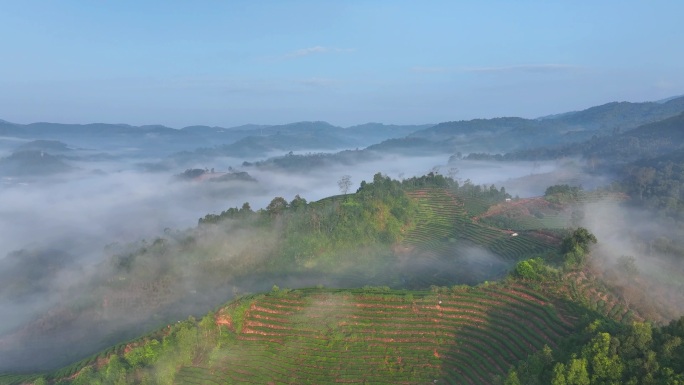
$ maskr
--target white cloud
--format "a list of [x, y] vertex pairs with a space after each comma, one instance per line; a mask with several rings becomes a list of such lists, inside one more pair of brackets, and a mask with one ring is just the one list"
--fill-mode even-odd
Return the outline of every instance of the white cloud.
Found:
[[334, 53], [347, 53], [355, 51], [353, 49], [339, 48], [333, 47], [313, 46], [315, 47], [310, 47], [296, 50], [286, 54], [282, 57], [285, 59], [289, 59], [303, 57], [315, 54]]
[[653, 86], [658, 89], [665, 90], [669, 90], [675, 88], [677, 86], [675, 82], [669, 81], [664, 79], [660, 79], [660, 80], [654, 83]]
[[313, 78], [304, 79], [299, 81], [299, 84], [310, 87], [321, 88], [329, 88], [339, 84], [339, 81], [334, 79], [329, 78], [311, 77]]
[[411, 69], [413, 72], [426, 73], [436, 73], [449, 72], [453, 72], [455, 68], [443, 67], [414, 67]]
[[579, 67], [573, 65], [561, 64], [534, 64], [530, 65], [519, 65], [513, 66], [491, 67], [475, 67], [461, 68], [460, 70], [464, 72], [536, 72], [563, 72], [578, 69]]
[[565, 72], [579, 69], [579, 66], [564, 64], [550, 64], [536, 64], [524, 65], [502, 66], [493, 66], [487, 67], [483, 66], [479, 67], [413, 67], [411, 71], [423, 73], [443, 73], [448, 72], [459, 73], [499, 73], [522, 72], [542, 73], [551, 72]]

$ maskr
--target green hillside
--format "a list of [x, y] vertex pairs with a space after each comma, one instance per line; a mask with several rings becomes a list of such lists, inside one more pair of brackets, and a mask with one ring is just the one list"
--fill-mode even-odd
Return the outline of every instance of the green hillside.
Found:
[[[13, 333], [2, 341], [1, 349], [16, 349], [16, 363], [26, 363], [44, 341], [52, 341], [45, 349], [60, 349], [53, 335], [82, 335], [80, 341], [63, 340], [60, 369], [47, 368], [42, 375], [0, 374], [0, 384], [322, 384], [326, 383], [395, 384], [445, 383], [450, 384], [515, 384], [515, 379], [548, 379], [556, 363], [563, 377], [575, 361], [567, 354], [604, 332], [619, 337], [630, 324], [646, 320], [622, 295], [615, 293], [587, 268], [589, 245], [596, 240], [586, 229], [567, 230], [574, 204], [619, 199], [619, 195], [584, 191], [568, 186], [551, 186], [544, 198], [512, 201], [504, 189], [463, 184], [433, 173], [399, 182], [378, 174], [371, 183], [363, 182], [357, 192], [309, 202], [298, 196], [289, 202], [278, 196], [264, 209], [254, 212], [247, 204], [203, 217], [196, 229], [168, 234], [141, 247], [113, 253], [107, 268], [113, 275], [100, 274], [96, 290], [77, 292], [47, 316], [19, 330], [27, 346], [12, 345]], [[253, 292], [216, 307], [248, 281]], [[107, 321], [126, 319], [127, 334]], [[84, 336], [107, 330], [107, 339], [90, 340]], [[543, 220], [555, 212], [554, 222]], [[132, 331], [143, 337], [130, 340]]]
[[[168, 230], [163, 236], [129, 245], [112, 244], [105, 251], [105, 259], [88, 279], [59, 293], [60, 302], [35, 317], [31, 322], [3, 330], [0, 352], [9, 358], [0, 363], [0, 370], [52, 370], [78, 360], [101, 349], [144, 333], [166, 322], [202, 314], [237, 295], [268, 290], [273, 285], [296, 288], [317, 286], [351, 288], [369, 285], [414, 289], [477, 283], [502, 277], [518, 259], [557, 250], [558, 242], [548, 242], [531, 232], [513, 238], [509, 231], [477, 223], [467, 209], [471, 199], [478, 199], [478, 205], [503, 199], [504, 194], [468, 184], [459, 187], [453, 180], [433, 174], [398, 182], [378, 173], [371, 182], [363, 182], [358, 192], [330, 197], [313, 203], [297, 196], [290, 201], [278, 196], [264, 209], [255, 211], [247, 204], [201, 218], [197, 227], [186, 230]], [[4, 289], [7, 296], [40, 295], [40, 288], [28, 281]], [[4, 272], [10, 278], [14, 273], [10, 265]]]
[[[519, 152], [517, 156], [538, 156], [545, 151], [551, 158], [571, 153], [577, 153], [574, 149], [578, 147], [572, 143], [586, 142], [581, 146], [582, 150], [592, 145], [591, 137], [601, 137], [627, 131], [643, 125], [665, 120], [682, 113], [684, 106], [684, 98], [679, 97], [664, 103], [649, 102], [643, 103], [614, 102], [580, 111], [573, 112], [537, 119], [527, 119], [512, 117], [445, 122], [412, 133], [409, 138], [431, 141], [437, 150], [450, 150], [463, 152], [512, 153]], [[591, 150], [598, 151], [602, 146], [612, 147], [609, 140], [602, 140], [601, 145]], [[422, 141], [416, 141], [414, 146], [428, 148]], [[395, 147], [389, 142], [384, 144], [378, 148]], [[530, 149], [539, 149], [525, 152]]]
[[[492, 199], [489, 191], [476, 193], [467, 191], [472, 188], [468, 185], [458, 188], [441, 188], [429, 187], [411, 190], [406, 193], [417, 203], [415, 228], [408, 232], [402, 242], [403, 252], [417, 254], [425, 257], [424, 263], [432, 268], [434, 273], [422, 277], [458, 277], [430, 284], [475, 283], [503, 275], [514, 262], [523, 257], [555, 251], [558, 245], [557, 240], [536, 232], [540, 227], [516, 233], [507, 229], [487, 225], [476, 221], [472, 213], [487, 209], [494, 202], [504, 201], [506, 194], [498, 191]], [[481, 255], [472, 259], [471, 254], [479, 254], [473, 250], [479, 250]]]
[[482, 384], [492, 383], [495, 375], [504, 376], [511, 365], [546, 346], [553, 348], [562, 344], [566, 337], [580, 330], [585, 322], [569, 315], [567, 304], [546, 297], [520, 284], [435, 289], [431, 291], [396, 291], [379, 288], [344, 290], [313, 289], [292, 291], [275, 288], [269, 293], [244, 297], [227, 304], [200, 320], [192, 319], [168, 326], [154, 334], [121, 346], [109, 354], [97, 356], [47, 377], [50, 382], [81, 384], [111, 383], [218, 384], [262, 383], [307, 384], [337, 383], [418, 384], [428, 382]]
[[167, 325], [148, 335], [113, 347], [96, 355], [52, 373], [40, 375], [0, 375], [0, 384], [320, 384], [347, 383], [370, 384], [546, 384], [551, 383], [578, 384], [627, 383], [678, 384], [682, 377], [684, 359], [682, 319], [660, 328], [625, 318], [621, 324], [580, 304], [581, 299], [567, 284], [569, 280], [584, 280], [574, 273], [558, 275], [558, 271], [547, 267], [547, 277], [539, 279], [509, 278], [499, 283], [474, 286], [434, 287], [429, 291], [410, 291], [376, 287], [346, 290], [318, 288], [293, 290], [274, 287], [267, 293], [244, 296], [219, 307], [200, 319], [193, 318]]

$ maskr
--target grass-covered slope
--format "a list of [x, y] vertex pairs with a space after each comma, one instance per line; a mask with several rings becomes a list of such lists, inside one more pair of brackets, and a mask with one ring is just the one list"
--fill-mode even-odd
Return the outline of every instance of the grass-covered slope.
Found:
[[309, 203], [298, 196], [290, 202], [276, 197], [267, 208], [254, 212], [248, 205], [205, 216], [197, 228], [182, 232], [169, 231], [165, 237], [142, 243], [141, 247], [113, 250], [110, 259], [88, 283], [87, 290], [78, 286], [62, 294], [63, 301], [35, 321], [0, 339], [0, 350], [10, 357], [0, 371], [23, 371], [52, 370], [175, 320], [201, 314], [240, 293], [263, 292], [275, 284], [285, 287], [298, 288], [320, 285], [341, 288], [362, 287], [368, 285], [417, 290], [438, 286], [473, 284], [501, 277], [520, 259], [556, 254], [560, 241], [532, 230], [515, 232], [484, 223], [477, 217], [494, 203], [505, 200], [505, 190], [486, 189], [468, 184], [460, 186], [442, 176], [433, 174], [400, 182], [377, 174], [372, 183], [364, 183], [356, 193]]
[[334, 383], [419, 384], [431, 382], [458, 384], [490, 384], [496, 375], [504, 376], [511, 365], [546, 346], [554, 348], [567, 336], [578, 331], [582, 324], [576, 317], [569, 316], [565, 307], [522, 285], [510, 284], [408, 292], [385, 289], [334, 290], [314, 289], [289, 291], [275, 288], [270, 293], [245, 297], [235, 300], [199, 321], [193, 319], [169, 326], [154, 335], [124, 345], [107, 356], [101, 355], [47, 377], [48, 382], [81, 384], [112, 383], [148, 384], [321, 384]]

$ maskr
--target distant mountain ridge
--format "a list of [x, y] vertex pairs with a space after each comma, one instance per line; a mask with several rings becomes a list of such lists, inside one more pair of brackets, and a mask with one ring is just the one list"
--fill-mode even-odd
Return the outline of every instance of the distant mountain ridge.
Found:
[[672, 117], [684, 112], [684, 97], [680, 96], [657, 102], [612, 102], [582, 110], [558, 114], [535, 119], [512, 117], [443, 122], [438, 124], [408, 125], [387, 125], [380, 123], [368, 123], [344, 128], [322, 121], [304, 121], [278, 125], [262, 125], [250, 124], [228, 128], [213, 126], [192, 126], [176, 129], [160, 125], [133, 126], [125, 124], [62, 124], [41, 122], [24, 125], [0, 121], [0, 136], [59, 141], [83, 148], [95, 148], [106, 151], [124, 148], [134, 157], [171, 156], [178, 165], [185, 166], [217, 157], [257, 158], [296, 151], [334, 151], [363, 148], [382, 153], [422, 154], [467, 153], [481, 152], [494, 153], [509, 153], [545, 147], [558, 147], [587, 141], [593, 138], [619, 134], [640, 126]]
[[[405, 137], [388, 139], [358, 151], [344, 151], [333, 154], [317, 154], [277, 157], [254, 163], [257, 167], [272, 167], [303, 171], [334, 163], [350, 165], [354, 163], [354, 159], [378, 159], [384, 154], [395, 154], [407, 156], [418, 156], [460, 153], [471, 159], [512, 160], [529, 160], [552, 159], [565, 156], [578, 156], [589, 153], [592, 148], [603, 151], [626, 149], [633, 149], [638, 140], [656, 140], [659, 135], [665, 135], [660, 139], [662, 150], [675, 148], [682, 140], [677, 136], [679, 115], [684, 114], [684, 96], [662, 103], [610, 103], [585, 110], [567, 113], [552, 118], [528, 119], [516, 117], [508, 117], [439, 123], [411, 133]], [[655, 138], [647, 139], [650, 128], [673, 125], [668, 131], [657, 134]], [[617, 137], [630, 143], [611, 144]]]
[[611, 135], [595, 136], [584, 141], [553, 147], [547, 147], [543, 146], [517, 151], [508, 152], [503, 155], [497, 154], [496, 155], [481, 153], [469, 154], [467, 158], [473, 160], [543, 160], [556, 159], [564, 157], [582, 157], [586, 159], [602, 160], [604, 164], [615, 166], [641, 159], [656, 158], [666, 156], [670, 153], [684, 149], [684, 112], [677, 115], [658, 121], [644, 124], [624, 132], [619, 132], [615, 130]]
[[402, 137], [412, 132], [432, 125], [387, 125], [376, 123], [371, 123], [345, 128], [321, 121], [306, 121], [277, 125], [257, 125], [251, 124], [228, 128], [204, 126], [192, 126], [176, 129], [161, 125], [132, 126], [125, 124], [114, 124], [96, 123], [90, 124], [34, 123], [23, 125], [0, 120], [0, 136], [39, 140], [59, 141], [84, 148], [111, 149], [136, 147], [142, 156], [153, 154], [161, 155], [162, 150], [167, 155], [177, 152], [194, 150], [199, 156], [263, 156], [274, 151], [294, 151], [306, 149], [324, 149], [331, 150], [358, 147], [365, 147], [390, 138]]
[[684, 112], [684, 97], [677, 97], [663, 103], [651, 102], [640, 103], [620, 102], [613, 102], [579, 111], [564, 113], [536, 119], [528, 119], [513, 117], [446, 122], [412, 133], [409, 137], [422, 138], [453, 148], [462, 147], [459, 151], [468, 152], [484, 151], [489, 152], [508, 152], [544, 146], [557, 146], [575, 142], [581, 142], [596, 136], [602, 136], [626, 131], [650, 123], [669, 118]]
[[579, 111], [559, 115], [545, 120], [559, 120], [571, 125], [580, 125], [592, 129], [608, 129], [614, 127], [618, 127], [624, 130], [636, 127], [646, 123], [660, 120], [677, 114], [684, 111], [684, 96], [675, 97], [659, 102], [645, 102], [641, 103], [619, 102], [613, 102]]

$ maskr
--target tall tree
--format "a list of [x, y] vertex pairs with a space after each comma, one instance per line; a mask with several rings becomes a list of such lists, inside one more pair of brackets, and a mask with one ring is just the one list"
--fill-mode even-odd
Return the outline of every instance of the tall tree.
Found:
[[347, 194], [352, 184], [350, 175], [344, 175], [337, 183], [339, 187], [341, 193], [345, 195]]
[[275, 197], [269, 204], [266, 208], [266, 211], [272, 216], [276, 216], [280, 214], [288, 207], [288, 203], [287, 202], [284, 198], [280, 197]]

